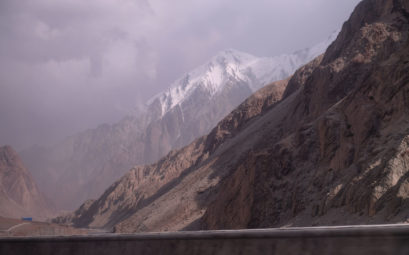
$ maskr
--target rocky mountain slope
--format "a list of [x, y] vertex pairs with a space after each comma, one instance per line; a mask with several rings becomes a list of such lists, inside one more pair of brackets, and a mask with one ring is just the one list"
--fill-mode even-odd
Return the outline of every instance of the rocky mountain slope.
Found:
[[203, 65], [186, 74], [172, 84], [168, 90], [161, 93], [149, 100], [146, 111], [140, 115], [127, 117], [114, 125], [102, 125], [95, 129], [88, 130], [68, 138], [55, 146], [48, 148], [36, 146], [22, 152], [22, 157], [32, 171], [43, 192], [49, 195], [59, 208], [70, 209], [75, 208], [87, 199], [99, 197], [104, 189], [120, 177], [134, 165], [154, 162], [166, 154], [172, 149], [180, 148], [190, 143], [196, 138], [208, 133], [217, 123], [248, 96], [269, 82], [286, 78], [293, 73], [296, 68], [309, 61], [317, 55], [323, 52], [334, 38], [335, 33], [325, 41], [311, 48], [305, 49], [289, 55], [284, 55], [271, 58], [261, 58], [231, 49], [222, 51]]
[[[104, 227], [111, 226], [129, 216], [135, 211], [151, 202], [162, 194], [167, 192], [185, 176], [192, 168], [196, 161], [204, 160], [207, 156], [203, 154], [205, 138], [200, 138], [180, 151], [172, 151], [164, 158], [155, 164], [146, 166], [138, 166], [134, 168], [127, 174], [114, 184], [97, 200], [90, 200], [83, 204], [77, 211], [72, 214], [58, 218], [54, 222], [63, 223], [72, 223], [76, 226]], [[254, 102], [259, 104], [259, 111], [278, 101], [283, 93], [287, 81], [280, 81], [269, 85], [245, 101], [242, 105], [247, 105]], [[193, 195], [185, 200], [194, 200], [194, 191], [202, 186], [192, 182], [190, 187]], [[244, 113], [243, 118], [250, 118], [256, 113]], [[179, 205], [169, 200], [169, 205], [174, 206]], [[267, 98], [262, 91], [269, 91]], [[208, 183], [207, 179], [203, 179], [204, 182]]]
[[[106, 190], [98, 200], [88, 202], [70, 216], [56, 218], [57, 222], [67, 222], [76, 226], [113, 227], [116, 232], [160, 231], [190, 229], [226, 229], [295, 226], [406, 222], [409, 215], [409, 0], [364, 0], [356, 8], [337, 38], [324, 55], [297, 71], [287, 83], [282, 81], [280, 91], [275, 84], [259, 91], [243, 103], [224, 119], [206, 136], [202, 137], [180, 150], [171, 152], [155, 164], [136, 167]], [[281, 98], [283, 86], [287, 87]]]
[[24, 166], [16, 152], [9, 146], [0, 147], [0, 216], [17, 218], [25, 216], [28, 217], [34, 217], [38, 219], [44, 219], [47, 217], [52, 216], [52, 212], [50, 205], [39, 190], [31, 175]]

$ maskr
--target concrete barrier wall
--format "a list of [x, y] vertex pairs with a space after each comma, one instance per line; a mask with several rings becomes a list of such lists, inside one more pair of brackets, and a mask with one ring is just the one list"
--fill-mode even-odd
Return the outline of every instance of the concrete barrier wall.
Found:
[[358, 254], [409, 254], [409, 227], [404, 225], [397, 226], [371, 226], [327, 228], [310, 228], [251, 230], [229, 231], [216, 231], [165, 233], [159, 233], [124, 235], [85, 236], [63, 237], [46, 237], [4, 238], [0, 239], [0, 254], [8, 255], [19, 254], [48, 254], [52, 255], [79, 254], [89, 255], [112, 254], [124, 255], [133, 254], [244, 254]]

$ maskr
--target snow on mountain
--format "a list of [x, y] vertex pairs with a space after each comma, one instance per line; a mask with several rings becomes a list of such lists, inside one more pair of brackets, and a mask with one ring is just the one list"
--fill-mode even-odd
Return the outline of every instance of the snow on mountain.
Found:
[[168, 89], [150, 100], [140, 115], [130, 116], [112, 125], [104, 125], [77, 134], [53, 146], [42, 148], [33, 147], [21, 153], [23, 159], [29, 167], [43, 192], [49, 195], [58, 208], [67, 209], [72, 209], [87, 199], [98, 197], [104, 189], [133, 166], [153, 163], [165, 155], [171, 150], [179, 148], [189, 144], [197, 138], [209, 133], [214, 126], [255, 91], [273, 81], [284, 79], [291, 75], [297, 68], [323, 52], [334, 37], [311, 48], [299, 51], [293, 54], [267, 58], [258, 57], [232, 49], [222, 51], [211, 59], [205, 64], [187, 73], [173, 83]]
[[167, 112], [187, 99], [199, 88], [207, 91], [210, 97], [212, 97], [221, 91], [227, 84], [231, 84], [235, 81], [240, 81], [246, 83], [250, 89], [254, 92], [269, 83], [278, 80], [284, 79], [291, 75], [296, 69], [305, 64], [324, 52], [329, 45], [334, 41], [340, 31], [336, 31], [324, 41], [312, 47], [297, 51], [292, 54], [288, 54], [272, 57], [257, 57], [247, 53], [232, 49], [228, 49], [220, 52], [205, 64], [184, 75], [179, 79], [172, 83], [168, 89], [150, 99], [146, 104], [150, 105], [158, 99], [161, 107], [161, 116], [164, 116]]

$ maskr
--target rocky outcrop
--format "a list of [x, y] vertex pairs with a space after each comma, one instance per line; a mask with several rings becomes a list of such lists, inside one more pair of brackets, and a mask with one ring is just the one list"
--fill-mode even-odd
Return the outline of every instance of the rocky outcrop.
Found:
[[50, 204], [39, 191], [37, 186], [30, 174], [24, 166], [16, 152], [9, 146], [0, 147], [0, 216], [19, 218], [17, 217], [34, 217], [38, 219], [44, 219], [53, 215]]
[[[409, 136], [408, 107], [409, 78], [408, 5], [407, 1], [375, 1], [367, 0], [359, 4], [337, 39], [328, 49], [322, 61], [298, 91], [294, 90], [281, 105], [285, 105], [287, 115], [270, 126], [263, 139], [255, 143], [247, 157], [233, 166], [231, 177], [224, 180], [216, 193], [217, 197], [208, 208], [202, 220], [204, 228], [214, 229], [223, 228], [326, 225], [366, 223], [405, 222], [409, 214], [405, 191], [408, 174], [407, 140]], [[278, 112], [279, 104], [270, 114], [277, 121]], [[248, 190], [243, 193], [242, 187]]]
[[356, 8], [337, 38], [324, 55], [296, 72], [289, 81], [281, 101], [282, 87], [276, 85], [260, 91], [248, 99], [220, 122], [211, 132], [183, 149], [172, 152], [156, 164], [136, 167], [112, 186], [86, 210], [68, 221], [78, 226], [114, 227], [115, 232], [160, 231], [190, 229], [225, 229], [323, 225], [406, 222], [409, 216], [409, 115], [409, 3], [405, 0], [364, 0]]

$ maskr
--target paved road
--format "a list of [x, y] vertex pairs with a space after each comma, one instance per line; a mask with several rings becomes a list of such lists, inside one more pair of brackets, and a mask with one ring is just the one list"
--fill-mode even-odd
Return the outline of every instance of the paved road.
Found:
[[13, 226], [6, 230], [8, 232], [9, 232], [14, 229], [15, 229], [24, 225], [31, 224], [27, 222], [23, 223], [21, 223]]
[[395, 225], [347, 226], [331, 227], [320, 227], [273, 229], [233, 230], [160, 233], [122, 234], [109, 234], [93, 236], [47, 237], [0, 238], [0, 254], [81, 254], [87, 255], [102, 254], [119, 254], [123, 255], [134, 254], [273, 254], [304, 254], [332, 254], [336, 255], [353, 254], [367, 255], [380, 254], [395, 254], [409, 255], [409, 225]]

